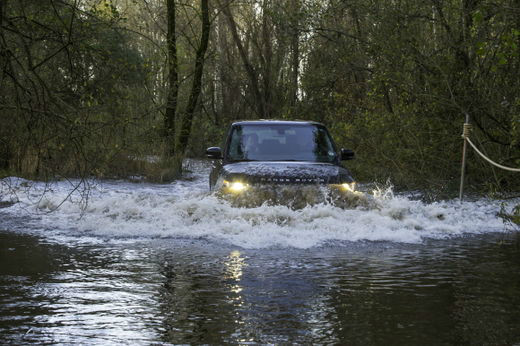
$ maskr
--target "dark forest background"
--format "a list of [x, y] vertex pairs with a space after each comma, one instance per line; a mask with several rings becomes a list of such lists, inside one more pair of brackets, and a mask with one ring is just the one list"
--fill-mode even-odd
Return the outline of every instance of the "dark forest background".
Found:
[[[458, 186], [462, 151], [461, 128], [467, 113], [475, 127], [472, 138], [485, 153], [503, 165], [520, 167], [520, 0], [102, 0], [0, 0], [0, 176], [15, 175], [39, 179], [58, 179], [62, 177], [120, 177], [143, 176], [154, 181], [168, 181], [180, 176], [180, 163], [184, 157], [203, 157], [206, 146], [220, 145], [231, 122], [240, 119], [312, 119], [328, 126], [339, 147], [354, 149], [358, 158], [348, 165], [359, 181], [391, 181], [399, 187], [452, 191]], [[497, 170], [470, 152], [468, 159], [468, 184], [475, 190], [486, 192], [519, 190], [520, 175]]]

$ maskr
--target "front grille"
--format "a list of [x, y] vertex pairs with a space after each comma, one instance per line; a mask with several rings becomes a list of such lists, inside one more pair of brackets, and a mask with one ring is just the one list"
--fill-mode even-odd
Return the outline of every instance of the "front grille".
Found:
[[283, 183], [283, 185], [279, 182], [276, 184], [251, 184], [244, 192], [236, 193], [232, 193], [224, 191], [218, 194], [223, 198], [231, 202], [232, 206], [249, 207], [256, 207], [264, 204], [271, 205], [285, 205], [297, 209], [303, 208], [308, 205], [312, 205], [326, 202], [329, 191], [324, 185], [312, 184], [301, 185]]
[[333, 187], [320, 184], [303, 184], [299, 185], [295, 184], [283, 186], [279, 184], [254, 184], [249, 186], [242, 192], [234, 192], [227, 190], [216, 191], [218, 196], [230, 202], [232, 206], [241, 207], [257, 207], [263, 205], [283, 205], [295, 209], [300, 209], [310, 205], [314, 205], [322, 203], [329, 203], [342, 208], [346, 208], [362, 206], [368, 206], [369, 202], [365, 194], [348, 192]]

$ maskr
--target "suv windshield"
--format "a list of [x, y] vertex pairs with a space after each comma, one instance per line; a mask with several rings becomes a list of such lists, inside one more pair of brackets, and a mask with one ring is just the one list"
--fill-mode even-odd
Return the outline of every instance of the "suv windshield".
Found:
[[227, 154], [228, 158], [233, 161], [245, 161], [249, 160], [258, 161], [302, 161], [325, 162], [333, 162], [336, 158], [336, 153], [329, 135], [325, 128], [311, 124], [299, 125], [271, 124], [264, 125], [238, 125], [233, 128]]

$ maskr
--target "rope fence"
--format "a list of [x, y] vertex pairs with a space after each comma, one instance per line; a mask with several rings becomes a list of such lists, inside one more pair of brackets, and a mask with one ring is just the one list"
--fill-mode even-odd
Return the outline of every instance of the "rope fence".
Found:
[[463, 126], [463, 130], [462, 137], [464, 141], [463, 153], [461, 173], [461, 178], [459, 199], [462, 203], [463, 197], [464, 175], [465, 170], [466, 152], [466, 143], [469, 143], [470, 145], [475, 151], [480, 156], [485, 160], [491, 164], [501, 169], [513, 172], [520, 172], [520, 168], [514, 168], [505, 166], [498, 163], [492, 160], [481, 152], [476, 146], [470, 139], [469, 136], [472, 130], [472, 126], [469, 122], [469, 117], [467, 114], [466, 121]]

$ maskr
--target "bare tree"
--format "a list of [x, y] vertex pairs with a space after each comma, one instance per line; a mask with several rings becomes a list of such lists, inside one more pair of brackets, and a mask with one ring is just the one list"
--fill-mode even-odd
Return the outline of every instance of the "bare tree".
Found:
[[169, 73], [168, 78], [169, 82], [165, 116], [164, 117], [165, 143], [165, 154], [168, 156], [173, 156], [175, 151], [175, 132], [176, 112], [178, 100], [178, 92], [179, 88], [178, 73], [177, 48], [176, 37], [176, 7], [175, 0], [167, 0], [167, 17], [168, 23], [167, 40], [168, 62]]
[[183, 156], [186, 150], [191, 131], [194, 114], [201, 91], [205, 56], [207, 50], [210, 30], [210, 25], [208, 0], [201, 0], [201, 8], [202, 26], [200, 43], [197, 50], [196, 55], [193, 80], [187, 106], [183, 115], [181, 127], [177, 143], [177, 156]]
[[247, 55], [247, 52], [241, 39], [238, 32], [237, 25], [232, 14], [229, 6], [230, 4], [229, 0], [225, 0], [225, 4], [221, 4], [223, 13], [224, 13], [227, 19], [231, 33], [237, 47], [243, 65], [249, 78], [250, 83], [255, 100], [257, 109], [256, 107], [257, 114], [261, 117], [267, 117], [266, 107], [264, 98], [260, 90], [258, 73], [250, 61]]

